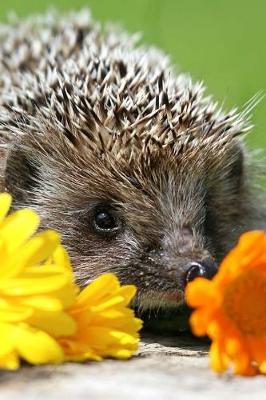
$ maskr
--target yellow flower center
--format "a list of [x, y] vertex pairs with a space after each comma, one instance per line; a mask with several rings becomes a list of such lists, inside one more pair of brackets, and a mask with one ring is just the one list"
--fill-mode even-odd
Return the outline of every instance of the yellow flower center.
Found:
[[266, 288], [266, 274], [255, 270], [250, 270], [237, 278], [229, 285], [225, 292], [223, 307], [226, 314], [237, 326], [241, 331], [243, 333], [247, 335], [258, 336], [266, 336], [266, 312], [265, 308]]

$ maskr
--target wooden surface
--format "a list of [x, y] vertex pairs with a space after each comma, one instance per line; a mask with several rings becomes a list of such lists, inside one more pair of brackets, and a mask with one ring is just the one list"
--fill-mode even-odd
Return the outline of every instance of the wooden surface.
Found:
[[155, 400], [185, 400], [189, 399], [206, 400], [210, 399], [219, 400], [257, 399], [261, 400], [266, 399], [266, 377], [244, 378], [237, 378], [226, 375], [222, 377], [216, 376], [208, 367], [208, 360], [207, 356], [208, 344], [184, 335], [176, 337], [145, 336], [138, 355], [128, 361], [107, 360], [101, 363], [73, 364], [67, 364], [59, 366], [34, 367], [24, 366], [19, 372], [0, 372], [0, 399], [7, 400], [13, 399], [26, 400], [90, 399], [95, 400], [144, 400], [148, 399]]

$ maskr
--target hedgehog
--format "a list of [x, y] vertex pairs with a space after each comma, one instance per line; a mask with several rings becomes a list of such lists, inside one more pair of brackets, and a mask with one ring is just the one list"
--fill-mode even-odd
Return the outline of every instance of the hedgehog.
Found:
[[233, 246], [242, 232], [265, 227], [266, 213], [262, 206], [265, 196], [256, 183], [257, 171], [250, 152], [244, 142], [245, 133], [251, 129], [250, 111], [257, 101], [256, 96], [241, 110], [224, 111], [206, 94], [202, 82], [193, 82], [189, 75], [181, 73], [171, 63], [170, 58], [158, 49], [140, 44], [138, 35], [129, 35], [115, 26], [103, 26], [93, 21], [87, 9], [63, 15], [50, 11], [43, 15], [23, 19], [15, 18], [0, 27], [0, 124], [1, 146], [1, 189], [10, 192], [13, 197], [13, 208], [30, 207], [38, 212], [41, 218], [41, 229], [54, 228], [61, 233], [63, 243], [69, 252], [78, 284], [82, 287], [98, 275], [109, 271], [115, 273], [124, 284], [136, 284], [138, 289], [134, 304], [140, 314], [146, 310], [168, 310], [177, 308], [184, 303], [184, 291], [187, 283], [199, 276], [210, 278], [215, 274], [220, 261]]

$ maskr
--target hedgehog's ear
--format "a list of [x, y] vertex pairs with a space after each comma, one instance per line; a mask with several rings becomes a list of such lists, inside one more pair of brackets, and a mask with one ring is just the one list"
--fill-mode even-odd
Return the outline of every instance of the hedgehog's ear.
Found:
[[33, 153], [19, 145], [15, 144], [11, 148], [8, 153], [6, 161], [5, 176], [5, 187], [8, 192], [12, 194], [13, 198], [13, 205], [15, 208], [21, 206], [29, 204], [30, 199], [32, 194], [36, 188], [38, 184], [38, 178], [40, 171], [40, 166], [36, 156], [33, 155]]

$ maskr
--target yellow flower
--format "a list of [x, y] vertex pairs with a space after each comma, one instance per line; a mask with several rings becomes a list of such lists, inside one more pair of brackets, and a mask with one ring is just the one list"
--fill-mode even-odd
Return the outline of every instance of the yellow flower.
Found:
[[0, 195], [0, 340], [1, 344], [0, 351], [0, 367], [5, 368], [16, 369], [19, 365], [19, 359], [21, 358], [33, 364], [52, 363], [62, 362], [65, 354], [55, 338], [59, 336], [69, 335], [76, 331], [76, 324], [65, 310], [75, 302], [77, 289], [74, 284], [67, 255], [60, 245], [59, 235], [52, 231], [46, 231], [31, 238], [39, 224], [39, 219], [36, 213], [28, 209], [20, 210], [5, 218], [11, 204], [11, 196], [5, 193]]
[[33, 236], [39, 224], [39, 218], [36, 213], [28, 209], [19, 210], [6, 217], [11, 203], [11, 196], [5, 193], [0, 195], [0, 350], [0, 368], [17, 369], [21, 358], [32, 364], [59, 363], [69, 360], [98, 360], [108, 356], [120, 358], [129, 358], [137, 348], [138, 340], [138, 331], [141, 326], [140, 320], [134, 318], [133, 311], [126, 307], [135, 293], [135, 288], [131, 286], [121, 286], [115, 276], [111, 274], [102, 275], [80, 293], [74, 282], [73, 274], [67, 253], [60, 244], [60, 237], [56, 232], [48, 230]]
[[77, 324], [78, 328], [75, 334], [71, 337], [62, 338], [60, 342], [68, 359], [76, 361], [89, 359], [92, 360], [100, 360], [104, 357], [111, 357], [123, 359], [129, 358], [136, 350], [138, 345], [139, 339], [138, 331], [141, 329], [142, 321], [134, 317], [134, 312], [127, 307], [130, 301], [135, 294], [136, 290], [135, 286], [129, 285], [121, 286], [117, 278], [112, 273], [101, 275], [80, 293], [75, 304], [70, 307], [69, 312]]
[[217, 372], [223, 372], [232, 364], [235, 374], [244, 375], [250, 375], [258, 373], [266, 374], [266, 234], [262, 231], [252, 231], [242, 235], [237, 246], [229, 253], [222, 263], [218, 272], [211, 282], [203, 278], [198, 278], [189, 284], [186, 291], [186, 298], [188, 305], [196, 308], [191, 317], [191, 324], [193, 332], [199, 336], [207, 334], [212, 340], [210, 354], [211, 366]]

